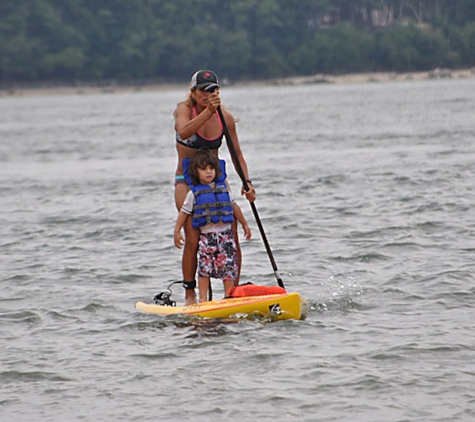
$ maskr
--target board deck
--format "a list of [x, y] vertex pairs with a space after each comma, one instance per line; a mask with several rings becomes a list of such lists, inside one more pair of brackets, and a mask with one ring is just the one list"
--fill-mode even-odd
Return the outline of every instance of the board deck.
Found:
[[265, 317], [269, 316], [276, 320], [295, 319], [304, 319], [307, 311], [307, 305], [305, 299], [295, 292], [290, 293], [259, 296], [253, 296], [216, 300], [184, 306], [166, 306], [146, 303], [140, 301], [136, 303], [135, 307], [140, 310], [146, 313], [161, 315], [170, 315], [179, 314], [197, 316], [204, 318], [256, 317], [255, 316]]

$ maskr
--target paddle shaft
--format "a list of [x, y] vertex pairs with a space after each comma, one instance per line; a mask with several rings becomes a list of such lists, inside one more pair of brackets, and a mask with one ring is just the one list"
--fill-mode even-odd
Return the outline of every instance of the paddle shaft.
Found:
[[[235, 165], [236, 170], [242, 182], [245, 191], [249, 191], [249, 186], [244, 174], [242, 167], [231, 137], [220, 105], [217, 108], [218, 114], [222, 123], [227, 145]], [[251, 208], [257, 224], [269, 258], [278, 284], [280, 287], [285, 288], [282, 280], [279, 274], [277, 266], [261, 221], [255, 203], [250, 201]]]

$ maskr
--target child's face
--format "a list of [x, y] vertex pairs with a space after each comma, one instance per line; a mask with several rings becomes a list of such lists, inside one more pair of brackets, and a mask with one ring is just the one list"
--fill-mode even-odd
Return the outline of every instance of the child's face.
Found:
[[198, 167], [198, 176], [200, 180], [200, 183], [204, 184], [208, 184], [212, 183], [215, 179], [216, 175], [216, 171], [215, 169], [212, 165], [208, 164], [204, 167]]

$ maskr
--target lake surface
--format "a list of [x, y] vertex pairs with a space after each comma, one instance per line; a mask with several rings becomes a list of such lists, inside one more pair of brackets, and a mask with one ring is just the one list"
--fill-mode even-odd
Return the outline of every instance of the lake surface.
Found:
[[[284, 87], [225, 87], [221, 98], [238, 120], [238, 132], [258, 197], [256, 205], [286, 289], [300, 292], [310, 304], [306, 321], [239, 320], [235, 322], [205, 322], [178, 317], [159, 317], [140, 313], [133, 308], [137, 300], [151, 301], [153, 296], [181, 277], [181, 252], [173, 246], [173, 175], [176, 162], [172, 114], [175, 104], [185, 97], [185, 89], [115, 94], [0, 98], [0, 420], [5, 421], [292, 421], [472, 421], [475, 417], [475, 117], [475, 79]], [[255, 234], [251, 241], [242, 240], [243, 258], [242, 281], [274, 285], [272, 269], [248, 203], [238, 198]], [[239, 181], [229, 162], [230, 181], [236, 193]], [[182, 302], [183, 289], [176, 287], [173, 298]], [[215, 297], [221, 296], [221, 283], [214, 281]], [[230, 161], [225, 145], [221, 156]]]

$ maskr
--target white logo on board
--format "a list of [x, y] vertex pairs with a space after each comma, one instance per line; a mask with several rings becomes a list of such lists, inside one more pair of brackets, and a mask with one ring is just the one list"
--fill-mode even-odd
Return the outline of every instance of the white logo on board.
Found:
[[270, 312], [274, 313], [278, 315], [282, 314], [282, 309], [281, 311], [280, 304], [278, 303], [271, 305], [269, 307]]

